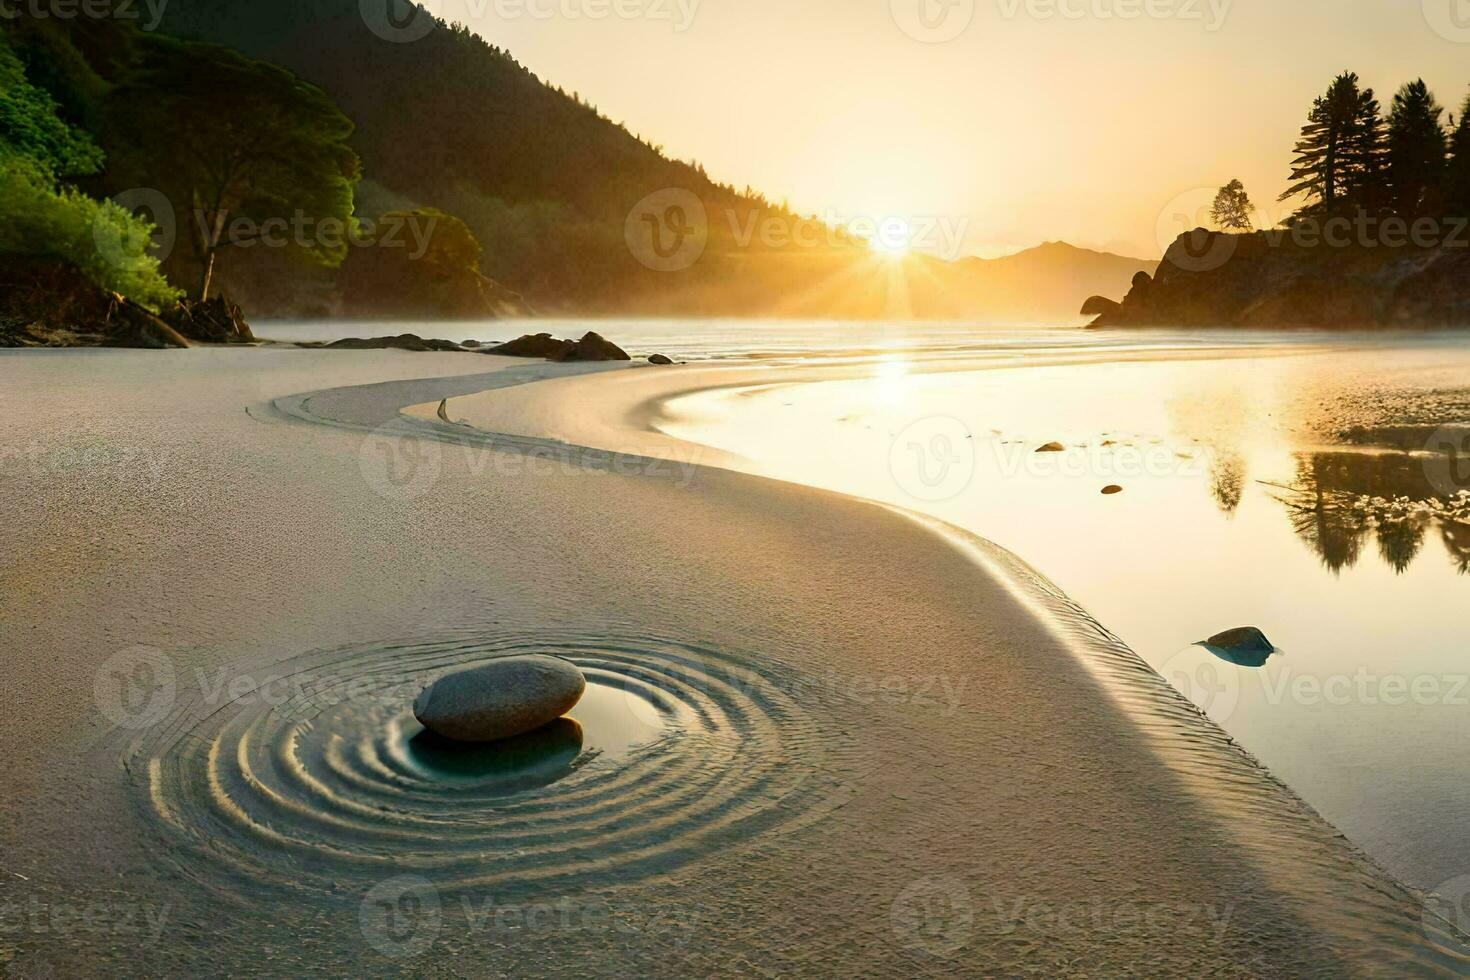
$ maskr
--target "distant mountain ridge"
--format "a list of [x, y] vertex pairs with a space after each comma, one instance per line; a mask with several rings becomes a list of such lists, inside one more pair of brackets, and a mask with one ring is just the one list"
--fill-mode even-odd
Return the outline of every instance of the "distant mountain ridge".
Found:
[[976, 306], [988, 308], [994, 316], [1064, 324], [1077, 319], [1079, 306], [1090, 295], [1121, 290], [1138, 272], [1154, 270], [1159, 262], [1079, 247], [1062, 241], [1052, 241], [996, 259], [966, 258], [954, 264], [964, 285], [953, 286], [973, 293]]
[[[1149, 263], [1053, 242], [999, 259], [970, 258], [951, 263], [914, 255], [898, 265], [874, 254], [862, 243], [772, 203], [758, 193], [715, 183], [697, 163], [674, 161], [576, 96], [547, 84], [504, 51], [463, 27], [419, 17], [413, 40], [392, 42], [367, 23], [359, 0], [171, 0], [163, 28], [181, 37], [216, 42], [283, 66], [327, 92], [358, 127], [352, 142], [364, 165], [358, 212], [370, 218], [393, 208], [437, 208], [462, 219], [484, 248], [483, 273], [524, 296], [541, 313], [577, 315], [704, 315], [1007, 320], [1075, 322], [1081, 301], [1095, 292], [1116, 292]], [[626, 236], [640, 202], [672, 192], [688, 194], [705, 211], [708, 240], [695, 261], [670, 273], [631, 251]], [[291, 276], [266, 260], [238, 261], [230, 283], [250, 308], [267, 315], [301, 311], [302, 290], [284, 288]], [[784, 232], [779, 244], [740, 235], [756, 221], [777, 223]], [[802, 240], [820, 243], [806, 248], [781, 243]]]

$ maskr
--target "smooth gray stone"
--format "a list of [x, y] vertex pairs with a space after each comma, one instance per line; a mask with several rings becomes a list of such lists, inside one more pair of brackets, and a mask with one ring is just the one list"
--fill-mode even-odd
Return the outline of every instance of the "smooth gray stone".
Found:
[[585, 690], [586, 681], [579, 669], [565, 660], [545, 655], [530, 655], [497, 659], [478, 667], [444, 676], [424, 689], [414, 702], [413, 714], [426, 729], [444, 738], [464, 742], [491, 742], [533, 731], [565, 715], [577, 704]]
[[1272, 654], [1276, 649], [1262, 631], [1254, 627], [1241, 627], [1216, 634], [1204, 642], [1208, 645], [1235, 652]]

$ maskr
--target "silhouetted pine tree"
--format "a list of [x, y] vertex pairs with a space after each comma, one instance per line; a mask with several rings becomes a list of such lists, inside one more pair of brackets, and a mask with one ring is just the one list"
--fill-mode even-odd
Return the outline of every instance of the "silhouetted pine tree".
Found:
[[1451, 135], [1449, 149], [1450, 154], [1446, 170], [1445, 183], [1445, 197], [1446, 211], [1453, 216], [1470, 217], [1470, 98], [1467, 99], [1462, 108], [1458, 124], [1451, 118]]
[[1295, 149], [1290, 185], [1279, 199], [1283, 201], [1302, 195], [1306, 200], [1297, 215], [1339, 212], [1348, 206], [1363, 205], [1362, 196], [1367, 190], [1366, 180], [1377, 171], [1380, 154], [1381, 126], [1373, 123], [1378, 115], [1378, 106], [1371, 89], [1361, 91], [1356, 73], [1346, 72], [1336, 77], [1325, 94], [1315, 99]]
[[1388, 168], [1389, 152], [1385, 124], [1373, 89], [1369, 88], [1360, 92], [1352, 130], [1347, 141], [1345, 156], [1347, 175], [1347, 203], [1351, 208], [1375, 211], [1388, 208], [1392, 203]]
[[1409, 216], [1436, 213], [1441, 203], [1446, 160], [1446, 137], [1439, 121], [1443, 111], [1421, 78], [1405, 85], [1395, 96], [1389, 122], [1389, 180], [1393, 190], [1393, 204], [1398, 213]]

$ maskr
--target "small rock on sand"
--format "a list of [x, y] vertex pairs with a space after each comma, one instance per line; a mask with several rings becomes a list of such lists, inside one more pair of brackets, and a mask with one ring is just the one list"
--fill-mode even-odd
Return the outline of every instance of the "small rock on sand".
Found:
[[542, 654], [497, 659], [481, 666], [442, 677], [422, 691], [412, 706], [415, 717], [425, 728], [442, 737], [461, 742], [490, 742], [533, 731], [565, 715], [578, 703], [587, 685], [579, 668], [564, 660]]
[[647, 359], [650, 364], [662, 366], [672, 365], [674, 363], [672, 359], [662, 354], [653, 354]]
[[1102, 493], [1104, 495], [1115, 495], [1123, 492], [1123, 487], [1116, 485], [1110, 485], [1103, 488]]
[[1065, 451], [1065, 446], [1058, 442], [1050, 442], [1036, 449], [1036, 453], [1056, 453]]

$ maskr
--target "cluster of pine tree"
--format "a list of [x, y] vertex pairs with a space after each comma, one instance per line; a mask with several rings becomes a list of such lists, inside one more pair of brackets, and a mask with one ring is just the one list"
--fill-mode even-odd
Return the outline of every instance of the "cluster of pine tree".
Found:
[[1470, 97], [1466, 100], [1457, 123], [1453, 115], [1443, 122], [1444, 110], [1421, 78], [1404, 85], [1394, 97], [1386, 120], [1372, 88], [1361, 87], [1358, 75], [1348, 72], [1338, 76], [1323, 95], [1315, 99], [1295, 150], [1290, 187], [1280, 196], [1282, 201], [1300, 197], [1305, 201], [1296, 214], [1298, 218], [1362, 213], [1391, 213], [1406, 217], [1470, 216]]

